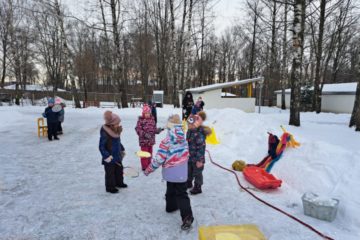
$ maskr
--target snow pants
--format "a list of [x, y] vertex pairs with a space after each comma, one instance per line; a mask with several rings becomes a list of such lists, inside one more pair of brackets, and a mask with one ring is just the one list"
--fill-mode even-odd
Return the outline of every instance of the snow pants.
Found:
[[60, 120], [58, 124], [57, 132], [61, 132], [62, 134], [63, 130], [62, 127], [62, 123]]
[[187, 186], [186, 182], [182, 183], [177, 183], [167, 182], [166, 199], [166, 212], [173, 212], [179, 209], [180, 209], [180, 214], [183, 221], [186, 217], [192, 216], [192, 211], [190, 202], [190, 198], [188, 196], [187, 190]]
[[[148, 167], [151, 162], [151, 157], [147, 158], [141, 158], [141, 166], [143, 171]], [[152, 157], [153, 147], [154, 146], [141, 146], [141, 151], [149, 152], [151, 155]]]
[[194, 184], [198, 186], [204, 185], [203, 184], [203, 175], [202, 173], [204, 169], [204, 166], [200, 168], [199, 169], [196, 165], [196, 162], [190, 161], [188, 161], [188, 182], [192, 182], [195, 178]]
[[53, 139], [54, 138], [52, 137], [57, 138], [58, 122], [47, 122], [48, 130], [48, 139], [51, 140]]
[[120, 185], [123, 184], [123, 167], [121, 163], [111, 163], [107, 164], [104, 164], [105, 176], [105, 184], [106, 190], [110, 190], [115, 188], [115, 187]]

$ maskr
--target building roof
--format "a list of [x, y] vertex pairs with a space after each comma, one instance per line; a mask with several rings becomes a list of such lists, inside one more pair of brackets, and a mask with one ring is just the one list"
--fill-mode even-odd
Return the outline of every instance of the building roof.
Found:
[[[328, 84], [324, 84], [324, 86], [322, 90], [322, 94], [327, 95], [339, 95], [343, 94], [348, 95], [352, 95], [356, 93], [357, 83], [358, 82], [353, 82], [352, 83], [348, 83]], [[292, 93], [291, 92], [291, 89], [285, 89], [285, 93], [288, 94]], [[274, 92], [277, 94], [281, 93], [281, 90], [278, 90]], [[313, 87], [309, 89], [313, 91]]]
[[250, 79], [231, 81], [233, 82], [218, 83], [195, 88], [188, 89], [185, 91], [189, 91], [193, 93], [200, 93], [213, 90], [226, 88], [239, 85], [242, 85], [255, 82], [263, 82], [264, 80], [264, 78], [263, 77], [260, 77], [256, 78]]

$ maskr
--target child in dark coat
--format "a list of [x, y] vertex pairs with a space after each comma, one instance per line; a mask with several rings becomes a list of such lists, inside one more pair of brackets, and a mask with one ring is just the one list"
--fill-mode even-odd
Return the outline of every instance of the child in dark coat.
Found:
[[48, 137], [49, 141], [52, 141], [54, 136], [55, 141], [60, 139], [57, 136], [59, 112], [54, 112], [52, 109], [54, 105], [55, 102], [53, 98], [49, 98], [51, 99], [48, 99], [48, 107], [47, 107], [42, 115], [43, 115], [43, 117], [47, 119], [48, 133]]
[[[154, 118], [151, 114], [151, 107], [147, 105], [144, 105], [142, 112], [142, 116], [139, 117], [137, 124], [135, 129], [137, 134], [139, 137], [139, 144], [141, 148], [142, 151], [149, 152], [152, 156], [153, 146], [155, 143], [155, 135], [157, 131], [156, 126], [156, 124]], [[141, 166], [143, 171], [147, 168], [151, 161], [151, 157], [147, 158], [141, 158]]]
[[184, 230], [189, 229], [194, 219], [192, 213], [190, 202], [187, 192], [187, 184], [186, 186], [187, 176], [188, 158], [189, 156], [188, 145], [185, 138], [181, 123], [180, 115], [173, 115], [169, 117], [167, 126], [168, 132], [166, 138], [161, 141], [158, 152], [143, 174], [148, 175], [162, 165], [162, 171], [163, 179], [167, 181], [166, 200], [166, 212], [173, 212], [179, 209], [183, 223], [180, 227]]
[[[202, 173], [204, 169], [205, 160], [206, 140], [206, 136], [211, 135], [211, 129], [202, 125], [203, 119], [207, 118], [204, 112], [199, 112], [200, 116], [198, 115], [190, 115], [187, 121], [188, 123], [187, 141], [188, 141], [190, 155], [188, 165], [188, 176], [187, 187], [191, 188], [190, 193], [194, 195], [202, 192], [201, 186], [203, 185], [203, 177]], [[194, 186], [192, 185], [194, 180]]]
[[99, 149], [102, 156], [102, 164], [104, 165], [105, 175], [105, 183], [106, 191], [112, 193], [117, 193], [119, 188], [125, 188], [128, 186], [124, 183], [123, 174], [123, 168], [122, 161], [125, 154], [125, 150], [122, 144], [121, 145], [120, 135], [122, 131], [122, 127], [120, 124], [120, 120], [119, 116], [115, 114], [110, 111], [106, 111], [104, 115], [105, 124], [101, 127], [100, 134]]

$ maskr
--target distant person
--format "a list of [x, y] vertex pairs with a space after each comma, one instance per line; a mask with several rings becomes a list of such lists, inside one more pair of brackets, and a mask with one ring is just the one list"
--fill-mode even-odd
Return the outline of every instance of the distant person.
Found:
[[150, 105], [151, 107], [151, 113], [154, 118], [156, 125], [157, 123], [157, 114], [156, 103], [151, 101], [150, 99], [148, 102], [149, 107]]
[[203, 111], [204, 105], [205, 105], [204, 100], [203, 102], [201, 95], [196, 102], [192, 109], [192, 112], [191, 113], [195, 115], [196, 114], [202, 111]]
[[[149, 152], [152, 156], [153, 146], [154, 144], [155, 146], [155, 134], [157, 133], [156, 124], [154, 118], [151, 114], [151, 108], [149, 105], [145, 104], [143, 107], [142, 112], [142, 116], [139, 117], [137, 123], [135, 130], [139, 138], [139, 144], [141, 148], [141, 151]], [[141, 160], [141, 166], [143, 171], [147, 168], [151, 161], [151, 157], [147, 158], [142, 157]]]
[[183, 116], [183, 121], [184, 119], [186, 120], [190, 115], [192, 111], [193, 105], [194, 107], [194, 102], [192, 94], [190, 91], [187, 91], [184, 97], [182, 102]]
[[118, 188], [127, 188], [127, 184], [124, 183], [123, 172], [123, 168], [122, 161], [125, 155], [125, 150], [121, 142], [120, 136], [122, 132], [122, 127], [120, 123], [121, 121], [119, 116], [115, 114], [110, 111], [105, 111], [104, 116], [105, 124], [101, 128], [100, 133], [99, 150], [102, 156], [102, 164], [104, 165], [105, 175], [105, 184], [106, 192], [113, 193], [118, 193]]
[[60, 112], [59, 113], [59, 120], [58, 118], [59, 122], [58, 125], [57, 134], [59, 135], [63, 134], [62, 124], [64, 121], [64, 117], [65, 113], [64, 109], [66, 106], [66, 104], [62, 102], [60, 104], [62, 108]]
[[166, 127], [168, 131], [167, 135], [160, 143], [158, 152], [147, 168], [144, 173], [146, 176], [161, 166], [162, 166], [162, 176], [165, 181], [167, 181], [167, 187], [165, 196], [166, 202], [166, 212], [173, 212], [180, 210], [182, 221], [181, 230], [188, 230], [191, 226], [194, 220], [192, 212], [190, 200], [187, 191], [187, 172], [189, 152], [188, 147], [182, 127], [181, 120], [179, 115], [173, 115], [168, 118], [168, 122]]
[[48, 107], [47, 107], [42, 115], [43, 115], [43, 117], [47, 119], [48, 135], [48, 140], [51, 141], [52, 141], [54, 137], [54, 140], [59, 140], [58, 136], [57, 138], [57, 134], [59, 119], [59, 112], [54, 112], [52, 109], [55, 103], [54, 99], [53, 98], [49, 98], [48, 101]]

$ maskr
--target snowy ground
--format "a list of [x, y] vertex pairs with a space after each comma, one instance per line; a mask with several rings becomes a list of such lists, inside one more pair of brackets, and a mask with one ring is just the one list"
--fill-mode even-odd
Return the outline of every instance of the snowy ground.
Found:
[[[232, 175], [208, 163], [205, 168], [203, 194], [191, 197], [195, 220], [194, 229], [187, 233], [180, 230], [180, 213], [166, 214], [164, 201], [165, 183], [161, 181], [161, 171], [159, 170], [148, 177], [126, 178], [129, 188], [115, 195], [105, 193], [102, 167], [98, 150], [98, 139], [104, 109], [91, 108], [78, 110], [67, 108], [64, 129], [65, 133], [59, 142], [49, 142], [44, 138], [38, 138], [36, 134], [36, 119], [43, 112], [43, 107], [0, 107], [0, 239], [157, 239], [197, 239], [197, 228], [201, 225], [232, 224], [256, 224], [269, 240], [312, 240], [321, 238], [303, 226], [258, 202], [239, 189]], [[241, 159], [253, 164], [263, 158], [267, 150], [267, 131], [281, 135], [280, 125], [284, 125], [302, 145], [299, 149], [291, 149], [286, 151], [282, 159], [274, 166], [272, 173], [283, 180], [283, 186], [278, 190], [267, 192], [255, 192], [261, 197], [310, 224], [335, 239], [348, 240], [360, 239], [360, 203], [359, 196], [360, 168], [359, 155], [360, 135], [347, 127], [350, 116], [346, 115], [303, 113], [302, 118], [302, 126], [298, 128], [287, 126], [288, 114], [277, 109], [264, 108], [262, 114], [247, 114], [237, 110], [226, 109], [208, 111], [209, 120], [207, 124], [215, 126], [221, 145], [208, 147], [216, 161], [229, 167], [234, 160]], [[319, 194], [340, 199], [339, 212], [334, 222], [330, 223], [310, 218], [303, 214], [301, 199], [302, 193], [312, 191]], [[134, 129], [140, 109], [114, 110], [121, 116], [124, 129], [122, 137], [127, 153], [124, 165], [139, 167], [139, 161], [133, 153], [139, 149]], [[160, 125], [164, 124], [167, 116], [171, 113], [181, 111], [170, 108], [158, 109]], [[243, 184], [249, 185], [240, 174]], [[158, 143], [165, 133], [157, 137]]]

